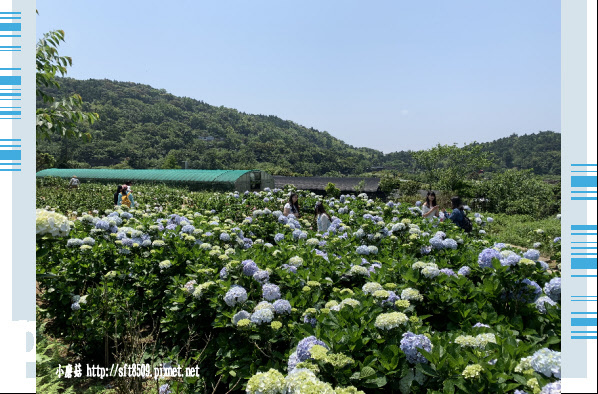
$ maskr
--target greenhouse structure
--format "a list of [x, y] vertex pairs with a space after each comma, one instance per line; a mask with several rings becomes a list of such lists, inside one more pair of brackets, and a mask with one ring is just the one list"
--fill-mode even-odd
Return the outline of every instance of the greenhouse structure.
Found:
[[186, 186], [191, 190], [237, 191], [241, 192], [263, 190], [267, 188], [274, 188], [274, 180], [271, 174], [258, 170], [204, 170], [182, 169], [146, 169], [142, 170], [136, 169], [59, 169], [53, 168], [40, 171], [36, 173], [36, 178], [55, 177], [69, 179], [76, 175], [82, 183], [93, 182], [121, 184], [130, 181], [134, 183], [161, 183], [176, 186]]

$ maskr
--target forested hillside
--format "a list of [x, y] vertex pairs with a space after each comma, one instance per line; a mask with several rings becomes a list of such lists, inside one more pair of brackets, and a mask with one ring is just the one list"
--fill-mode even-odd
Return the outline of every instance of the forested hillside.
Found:
[[[83, 125], [82, 129], [90, 132], [93, 137], [90, 142], [63, 139], [55, 135], [50, 141], [38, 141], [38, 151], [51, 154], [56, 160], [55, 165], [61, 167], [85, 166], [123, 168], [154, 168], [183, 166], [186, 160], [189, 168], [208, 169], [237, 169], [258, 168], [280, 175], [356, 175], [378, 168], [395, 169], [406, 174], [415, 171], [414, 162], [410, 151], [403, 151], [397, 146], [397, 152], [385, 155], [374, 149], [353, 147], [327, 133], [272, 116], [246, 114], [230, 108], [213, 106], [195, 99], [177, 97], [163, 90], [140, 84], [105, 80], [79, 80], [65, 78], [60, 80], [62, 88], [56, 95], [79, 93], [83, 98], [86, 110], [98, 113], [101, 119], [92, 126]], [[551, 132], [520, 136], [514, 136], [483, 144], [483, 149], [495, 153], [496, 170], [503, 168], [534, 168], [538, 174], [560, 174], [560, 134]]]

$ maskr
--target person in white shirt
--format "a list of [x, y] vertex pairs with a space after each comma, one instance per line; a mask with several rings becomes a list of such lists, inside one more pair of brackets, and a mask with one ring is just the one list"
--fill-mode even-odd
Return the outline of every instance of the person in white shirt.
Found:
[[439, 217], [440, 210], [436, 202], [436, 196], [434, 191], [428, 191], [426, 198], [426, 202], [422, 206], [422, 216], [425, 218], [430, 218], [434, 216]]
[[289, 198], [289, 200], [285, 205], [283, 210], [283, 214], [284, 216], [288, 216], [289, 214], [293, 214], [296, 218], [300, 217], [298, 201], [298, 196], [296, 193], [292, 193]]
[[318, 232], [326, 232], [331, 224], [331, 220], [329, 215], [326, 211], [322, 202], [318, 201], [315, 206], [315, 213], [317, 224]]

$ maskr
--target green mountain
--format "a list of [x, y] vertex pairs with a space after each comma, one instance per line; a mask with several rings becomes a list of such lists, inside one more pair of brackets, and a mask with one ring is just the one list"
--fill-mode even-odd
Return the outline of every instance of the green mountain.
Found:
[[[62, 89], [51, 93], [58, 95], [77, 93], [83, 97], [86, 110], [100, 114], [100, 120], [92, 126], [82, 126], [93, 135], [92, 141], [68, 140], [55, 135], [51, 140], [38, 141], [37, 151], [55, 156], [58, 167], [170, 168], [187, 164], [188, 168], [207, 169], [240, 169], [257, 168], [281, 175], [358, 175], [380, 167], [409, 173], [416, 170], [410, 150], [386, 154], [373, 149], [353, 147], [327, 133], [272, 116], [246, 114], [230, 108], [212, 106], [202, 101], [172, 95], [163, 90], [136, 83], [104, 80], [78, 80], [64, 77], [60, 81]], [[485, 144], [484, 148], [496, 154], [497, 168], [539, 168], [539, 174], [560, 174], [560, 134], [551, 132], [520, 136], [515, 135]], [[38, 106], [45, 105], [38, 100]]]

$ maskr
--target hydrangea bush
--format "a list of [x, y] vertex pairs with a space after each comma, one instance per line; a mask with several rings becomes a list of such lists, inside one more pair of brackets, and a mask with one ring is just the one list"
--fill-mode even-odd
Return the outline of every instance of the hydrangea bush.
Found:
[[[163, 187], [137, 186], [136, 193], [137, 209], [114, 209], [95, 197], [104, 187], [84, 184], [80, 191], [88, 200], [64, 202], [73, 205], [66, 211], [54, 195], [37, 201], [41, 208], [37, 217], [38, 251], [37, 271], [41, 290], [42, 317], [52, 320], [46, 330], [59, 337], [82, 359], [101, 364], [119, 348], [130, 345], [131, 332], [151, 345], [138, 358], [144, 363], [170, 362], [200, 369], [198, 379], [181, 379], [175, 383], [187, 392], [202, 392], [205, 387], [248, 392], [309, 392], [352, 393], [378, 391], [423, 392], [515, 392], [554, 392], [560, 385], [560, 276], [558, 270], [543, 267], [535, 250], [520, 251], [478, 230], [492, 222], [489, 217], [473, 225], [475, 230], [467, 235], [449, 221], [424, 221], [412, 205], [371, 200], [367, 195], [346, 195], [325, 200], [308, 191], [297, 191], [304, 211], [300, 217], [284, 217], [281, 212], [291, 189], [242, 193], [198, 193]], [[333, 230], [318, 234], [312, 210], [318, 198], [331, 208]], [[87, 195], [86, 186], [96, 192]]]

